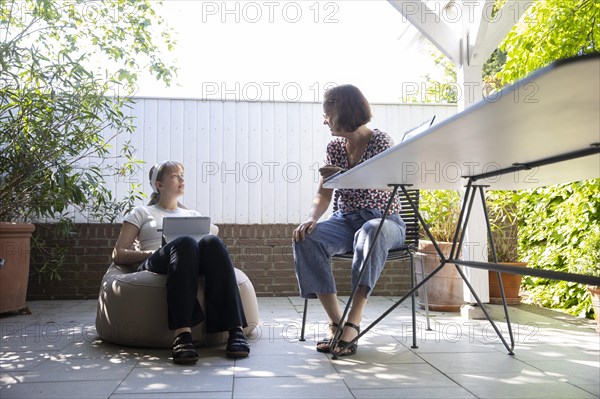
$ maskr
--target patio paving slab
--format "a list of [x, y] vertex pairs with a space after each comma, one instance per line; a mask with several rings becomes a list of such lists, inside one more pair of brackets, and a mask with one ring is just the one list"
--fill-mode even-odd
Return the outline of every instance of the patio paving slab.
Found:
[[[559, 313], [522, 305], [508, 308], [516, 344], [513, 356], [509, 355], [487, 320], [464, 320], [458, 313], [431, 312], [431, 331], [427, 331], [423, 309], [418, 309], [417, 348], [412, 348], [412, 329], [409, 306], [401, 305], [360, 340], [356, 356], [335, 358], [315, 351], [315, 343], [327, 333], [327, 319], [318, 301], [309, 301], [305, 341], [299, 341], [304, 300], [296, 297], [258, 298], [262, 321], [250, 338], [251, 354], [248, 359], [226, 359], [223, 345], [199, 348], [200, 361], [192, 366], [173, 365], [170, 350], [125, 347], [104, 342], [98, 338], [95, 328], [96, 300], [72, 301], [36, 301], [28, 303], [32, 315], [0, 315], [0, 398], [101, 398], [105, 399], [184, 398], [311, 398], [441, 398], [600, 398], [600, 337], [594, 329], [594, 321], [580, 319]], [[398, 298], [392, 297], [371, 297], [361, 325], [365, 326]], [[508, 338], [508, 331], [501, 306], [488, 306], [499, 328]]]

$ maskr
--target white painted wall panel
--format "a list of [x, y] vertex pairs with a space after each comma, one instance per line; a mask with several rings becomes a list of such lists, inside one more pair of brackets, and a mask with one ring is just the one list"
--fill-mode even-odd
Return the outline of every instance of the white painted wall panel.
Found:
[[[132, 181], [141, 181], [145, 192], [149, 195], [148, 172], [155, 162], [167, 159], [182, 161], [186, 167], [186, 194], [182, 200], [186, 205], [212, 217], [216, 223], [298, 223], [306, 217], [319, 181], [318, 169], [323, 163], [326, 145], [331, 139], [328, 128], [323, 124], [321, 103], [216, 101], [171, 99], [138, 98], [130, 112], [135, 118], [136, 131], [131, 139], [139, 158], [146, 162], [135, 176], [125, 179], [114, 179], [108, 184], [115, 195], [124, 196]], [[447, 105], [391, 104], [372, 104], [373, 119], [369, 126], [390, 133], [395, 143], [399, 143], [405, 131], [435, 114], [438, 122], [454, 114], [457, 107]], [[82, 216], [78, 216], [79, 222], [86, 219]]]

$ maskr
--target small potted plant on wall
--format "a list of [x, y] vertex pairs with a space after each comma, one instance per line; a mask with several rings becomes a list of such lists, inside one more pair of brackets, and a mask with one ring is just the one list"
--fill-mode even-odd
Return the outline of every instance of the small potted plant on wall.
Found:
[[[449, 257], [452, 245], [451, 243], [459, 217], [461, 200], [459, 191], [449, 190], [423, 190], [419, 201], [420, 211], [432, 234], [445, 257]], [[427, 292], [427, 298], [430, 310], [439, 311], [458, 312], [464, 303], [463, 294], [463, 281], [454, 265], [448, 264], [432, 277], [425, 285]], [[428, 275], [440, 265], [440, 258], [433, 244], [422, 229], [418, 257], [422, 263], [425, 275]], [[424, 293], [422, 287], [419, 291], [419, 305], [424, 309]], [[416, 266], [417, 281], [422, 281], [423, 277], [420, 266]]]
[[[517, 202], [519, 197], [518, 193], [510, 191], [491, 191], [487, 193], [487, 204], [497, 261], [504, 264], [521, 267], [527, 267], [527, 262], [518, 262], [518, 227], [517, 223], [518, 219], [517, 215], [518, 211]], [[522, 279], [522, 275], [518, 274], [500, 273], [501, 280], [505, 295], [507, 305], [515, 305], [521, 302], [520, 292]], [[489, 294], [491, 303], [502, 303], [498, 273], [494, 271], [489, 271]], [[488, 245], [488, 260], [493, 261], [493, 254], [491, 250], [491, 245]]]

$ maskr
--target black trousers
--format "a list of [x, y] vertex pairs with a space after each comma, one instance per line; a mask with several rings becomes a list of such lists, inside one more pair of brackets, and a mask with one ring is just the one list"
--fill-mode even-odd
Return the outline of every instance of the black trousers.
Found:
[[[211, 333], [225, 331], [238, 326], [247, 326], [234, 269], [227, 250], [221, 240], [217, 236], [209, 235], [196, 242], [192, 237], [180, 237], [167, 244], [155, 252], [139, 266], [139, 270], [147, 270], [157, 273], [167, 275], [166, 287], [167, 291], [168, 321], [169, 329], [173, 330], [185, 327], [192, 327], [206, 320], [206, 330]], [[198, 282], [199, 276], [205, 276], [205, 310], [203, 311], [197, 299]]]

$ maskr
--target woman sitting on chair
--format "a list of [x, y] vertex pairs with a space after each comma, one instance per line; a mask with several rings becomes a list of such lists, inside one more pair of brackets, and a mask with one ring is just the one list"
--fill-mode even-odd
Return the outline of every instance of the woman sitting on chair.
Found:
[[[162, 228], [163, 217], [201, 216], [197, 211], [187, 209], [178, 202], [178, 198], [184, 194], [184, 169], [182, 163], [171, 161], [156, 164], [150, 171], [150, 183], [154, 192], [148, 205], [136, 207], [125, 219], [113, 252], [114, 263], [127, 264], [139, 263], [138, 271], [144, 270], [167, 275], [166, 285], [167, 291], [168, 323], [169, 329], [174, 330], [173, 361], [179, 364], [195, 363], [199, 358], [191, 334], [192, 327], [206, 320], [206, 331], [210, 333], [228, 331], [229, 335], [226, 351], [228, 356], [236, 358], [248, 356], [250, 349], [242, 330], [247, 325], [238, 288], [234, 269], [227, 250], [219, 238], [212, 234], [204, 237], [198, 242], [191, 237], [179, 237], [161, 247], [162, 235], [158, 230]], [[198, 279], [200, 275], [205, 276], [206, 308], [203, 312], [197, 299]], [[210, 231], [219, 232], [214, 225]], [[136, 240], [140, 249], [135, 248]]]
[[[347, 170], [391, 147], [394, 143], [387, 134], [376, 129], [372, 130], [365, 125], [371, 120], [370, 106], [360, 90], [350, 84], [329, 89], [324, 96], [324, 124], [328, 126], [334, 139], [327, 146], [325, 166], [320, 169], [321, 179], [307, 219], [293, 231], [293, 242], [295, 269], [302, 298], [318, 298], [328, 315], [331, 333], [325, 340], [317, 342], [317, 351], [322, 352], [334, 352], [339, 356], [353, 355], [357, 350], [356, 342], [343, 351], [341, 350], [360, 333], [360, 324], [364, 307], [382, 271], [389, 250], [403, 246], [406, 227], [398, 212], [400, 208], [400, 201], [394, 201], [369, 259], [364, 265], [366, 271], [361, 281], [357, 282], [363, 261], [372, 244], [374, 236], [391, 194], [387, 191], [355, 189], [338, 189], [337, 210], [326, 221], [316, 223], [328, 208], [334, 191], [323, 187], [324, 179], [335, 173]], [[347, 253], [354, 250], [352, 266], [352, 285], [359, 284], [336, 348], [331, 348], [331, 340], [341, 318], [335, 282], [330, 263], [332, 255]]]

